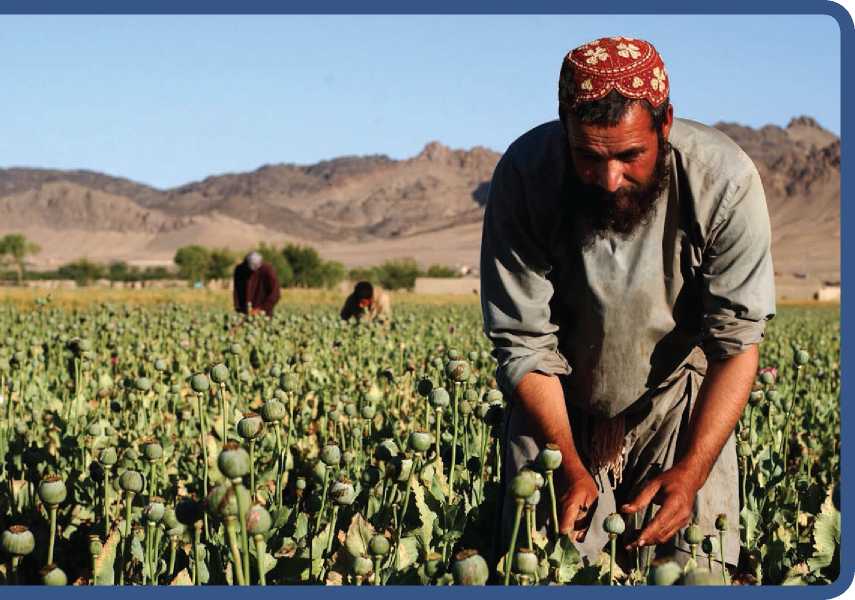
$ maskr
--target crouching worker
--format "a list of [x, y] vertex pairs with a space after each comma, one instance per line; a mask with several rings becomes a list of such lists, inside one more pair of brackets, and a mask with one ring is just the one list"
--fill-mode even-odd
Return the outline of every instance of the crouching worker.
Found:
[[257, 252], [251, 252], [245, 258], [234, 270], [234, 280], [233, 291], [234, 307], [237, 312], [254, 315], [264, 313], [272, 317], [274, 307], [280, 299], [280, 285], [274, 270], [270, 264], [264, 261], [261, 255]]
[[391, 320], [391, 302], [387, 293], [378, 287], [373, 286], [369, 281], [360, 281], [355, 285], [354, 290], [347, 298], [341, 311], [341, 319], [348, 320], [352, 317], [361, 320], [378, 321], [385, 324]]

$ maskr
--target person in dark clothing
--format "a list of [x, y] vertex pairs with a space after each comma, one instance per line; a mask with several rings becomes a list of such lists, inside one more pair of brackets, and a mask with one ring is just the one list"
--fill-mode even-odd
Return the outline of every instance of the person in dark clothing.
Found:
[[280, 297], [280, 285], [275, 272], [271, 265], [263, 261], [261, 255], [257, 252], [252, 252], [234, 269], [234, 277], [233, 294], [235, 311], [246, 314], [259, 314], [263, 312], [272, 317], [273, 310]]

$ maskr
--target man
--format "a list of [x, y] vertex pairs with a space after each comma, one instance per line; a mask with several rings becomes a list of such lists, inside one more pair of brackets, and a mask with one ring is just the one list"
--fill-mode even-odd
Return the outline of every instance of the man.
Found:
[[264, 313], [269, 317], [273, 315], [273, 310], [280, 297], [280, 285], [275, 272], [271, 265], [263, 261], [262, 255], [254, 251], [248, 254], [243, 261], [234, 269], [233, 288], [234, 309], [241, 313], [254, 315]]
[[388, 295], [383, 290], [367, 281], [360, 281], [355, 285], [354, 290], [346, 299], [340, 314], [342, 320], [348, 320], [352, 317], [358, 320], [365, 320], [387, 323], [391, 320], [391, 302]]
[[[673, 117], [667, 71], [654, 46], [642, 40], [620, 37], [599, 39], [570, 51], [564, 60], [559, 79], [559, 120], [538, 126], [515, 141], [499, 161], [492, 180], [484, 222], [481, 256], [482, 306], [485, 332], [494, 344], [498, 380], [510, 403], [506, 420], [504, 484], [546, 444], [558, 444], [564, 463], [556, 474], [559, 487], [559, 530], [570, 534], [583, 556], [596, 557], [608, 539], [602, 520], [613, 511], [625, 514], [627, 552], [652, 545], [684, 562], [688, 549], [679, 533], [695, 519], [704, 534], [715, 534], [714, 521], [720, 512], [728, 517], [725, 562], [738, 563], [738, 478], [733, 431], [749, 395], [758, 364], [758, 344], [775, 309], [769, 221], [763, 188], [753, 163], [735, 143], [715, 129]], [[503, 510], [503, 538], [509, 540], [514, 504], [506, 494]]]

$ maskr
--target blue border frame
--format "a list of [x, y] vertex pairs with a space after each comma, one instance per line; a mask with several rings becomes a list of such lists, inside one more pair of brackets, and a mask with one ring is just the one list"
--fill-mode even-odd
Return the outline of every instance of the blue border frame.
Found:
[[[2, 0], [0, 15], [79, 14], [390, 14], [402, 15], [431, 14], [667, 14], [790, 15], [807, 14], [828, 15], [836, 20], [841, 31], [841, 142], [842, 146], [841, 193], [841, 280], [844, 287], [850, 276], [853, 246], [842, 232], [855, 229], [855, 210], [842, 200], [849, 197], [853, 184], [850, 135], [855, 131], [847, 101], [854, 102], [852, 69], [855, 34], [852, 18], [843, 6], [827, 0], [787, 0], [723, 1], [709, 7], [671, 0], [656, 0], [642, 5], [625, 0], [599, 0], [586, 6], [567, 6], [559, 0], [530, 0], [524, 4], [510, 0], [438, 0], [403, 3], [390, 0], [363, 0], [358, 3], [335, 0], [285, 2], [274, 0], [123, 0], [119, 3], [102, 0], [83, 0], [76, 3], [60, 0]], [[855, 575], [855, 556], [852, 538], [855, 528], [851, 506], [842, 506], [841, 576], [829, 586], [793, 587], [699, 587], [692, 590], [693, 595], [708, 597], [726, 592], [740, 597], [831, 598], [840, 595], [849, 588]], [[320, 594], [329, 598], [365, 598], [400, 594], [404, 587], [363, 587], [333, 588], [272, 586], [267, 588], [156, 588], [122, 588], [121, 594], [127, 598], [151, 597], [152, 593], [197, 597], [247, 597], [252, 593], [254, 600], [267, 596]], [[631, 598], [673, 597], [688, 591], [682, 587], [638, 587], [629, 592], [624, 589], [596, 586], [574, 587], [533, 587], [526, 590], [496, 586], [485, 588], [435, 588], [406, 587], [406, 593], [425, 598], [439, 594], [461, 598], [483, 593], [510, 599], [523, 592], [542, 598], [557, 598], [568, 593], [614, 597], [621, 594]], [[852, 378], [850, 329], [848, 293], [844, 292], [841, 308], [841, 430], [853, 431], [855, 417], [843, 400]], [[110, 598], [119, 591], [113, 587], [64, 588], [59, 590], [33, 587], [5, 589], [4, 598], [26, 590], [37, 598], [57, 598], [64, 596]], [[845, 499], [855, 492], [855, 473], [850, 462], [849, 444], [841, 442], [841, 497]]]

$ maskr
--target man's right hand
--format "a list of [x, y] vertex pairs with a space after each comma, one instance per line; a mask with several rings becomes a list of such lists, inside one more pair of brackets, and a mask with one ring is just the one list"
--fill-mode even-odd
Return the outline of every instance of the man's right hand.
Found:
[[597, 486], [589, 472], [585, 470], [563, 471], [556, 482], [557, 488], [559, 520], [559, 531], [563, 534], [570, 534], [572, 539], [578, 542], [583, 542], [594, 514], [599, 494]]

